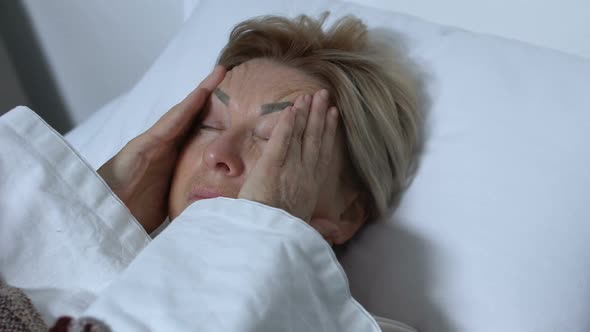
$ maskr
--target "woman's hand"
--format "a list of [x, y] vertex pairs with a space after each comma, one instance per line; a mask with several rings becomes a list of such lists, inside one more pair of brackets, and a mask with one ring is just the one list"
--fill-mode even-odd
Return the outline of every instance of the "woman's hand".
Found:
[[168, 200], [171, 181], [180, 150], [185, 142], [199, 112], [203, 107], [211, 93], [223, 79], [225, 75], [225, 69], [218, 65], [213, 72], [193, 91], [182, 101], [165, 114], [148, 130], [132, 140], [116, 155], [99, 168], [98, 173], [106, 182], [117, 196], [123, 201], [133, 215], [142, 225], [148, 233], [156, 229], [166, 218], [168, 211]]
[[279, 122], [273, 130], [271, 137], [259, 159], [242, 187], [238, 197], [259, 202], [271, 206], [280, 208], [305, 221], [309, 222], [318, 200], [320, 191], [329, 171], [329, 167], [335, 145], [335, 141], [338, 113], [335, 107], [328, 108], [328, 94], [326, 90], [319, 90], [313, 97], [309, 95], [297, 97], [293, 106], [286, 109], [282, 112]]

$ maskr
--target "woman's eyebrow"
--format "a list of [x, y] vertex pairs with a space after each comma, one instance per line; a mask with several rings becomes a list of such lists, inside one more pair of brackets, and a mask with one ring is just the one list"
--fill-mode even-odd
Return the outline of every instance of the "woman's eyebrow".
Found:
[[214, 91], [214, 93], [217, 97], [224, 105], [229, 106], [229, 102], [230, 98], [227, 94], [220, 89], [218, 88], [217, 87]]
[[293, 106], [293, 103], [289, 101], [282, 101], [282, 102], [263, 104], [261, 107], [260, 112], [260, 116], [263, 116], [273, 112], [280, 111], [286, 108], [286, 107]]
[[[283, 102], [269, 103], [261, 105], [260, 116], [262, 116], [285, 109], [286, 107], [293, 106], [293, 103], [289, 101], [281, 101]], [[217, 88], [213, 91], [215, 95], [224, 105], [229, 106], [229, 102], [230, 98], [226, 93], [219, 88]]]

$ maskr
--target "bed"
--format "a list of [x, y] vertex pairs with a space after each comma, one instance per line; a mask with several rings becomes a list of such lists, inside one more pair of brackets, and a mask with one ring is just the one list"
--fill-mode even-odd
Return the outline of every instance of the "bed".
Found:
[[365, 20], [369, 27], [388, 41], [400, 44], [424, 72], [428, 134], [417, 175], [398, 208], [383, 220], [367, 228], [338, 255], [346, 272], [353, 296], [372, 314], [407, 324], [422, 332], [481, 331], [588, 331], [590, 327], [590, 104], [590, 60], [553, 50], [438, 24], [398, 13], [335, 0], [304, 2], [260, 0], [245, 6], [238, 0], [220, 2], [204, 0], [186, 3], [190, 10], [184, 25], [157, 60], [131, 90], [112, 101], [66, 135], [67, 139], [93, 167], [98, 168], [128, 141], [146, 129], [196, 85], [212, 67], [233, 24], [252, 16], [271, 13], [292, 16], [303, 13], [316, 15], [325, 10], [331, 11], [328, 23], [340, 16], [352, 13]]

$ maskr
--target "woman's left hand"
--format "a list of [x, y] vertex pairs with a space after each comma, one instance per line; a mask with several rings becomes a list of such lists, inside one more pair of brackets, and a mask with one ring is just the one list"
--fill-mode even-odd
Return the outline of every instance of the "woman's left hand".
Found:
[[293, 105], [284, 110], [262, 154], [242, 187], [238, 197], [259, 202], [264, 204], [282, 209], [303, 220], [309, 222], [318, 201], [320, 190], [330, 170], [329, 168], [335, 146], [335, 141], [338, 118], [338, 113], [335, 107], [328, 107], [328, 92], [320, 89], [313, 97], [309, 95], [297, 97]]

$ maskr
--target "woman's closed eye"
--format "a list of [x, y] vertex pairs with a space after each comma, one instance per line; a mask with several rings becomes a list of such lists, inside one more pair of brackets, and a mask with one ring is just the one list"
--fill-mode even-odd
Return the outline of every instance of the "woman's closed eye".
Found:
[[254, 129], [253, 134], [253, 136], [260, 140], [267, 141], [270, 139], [273, 129], [276, 124], [276, 121], [265, 121], [261, 123]]
[[223, 130], [223, 126], [221, 124], [213, 123], [200, 123], [194, 128], [197, 130], [204, 130], [219, 131]]
[[261, 135], [254, 133], [253, 137], [255, 137], [257, 139], [265, 142], [269, 140], [270, 138], [269, 136]]
[[198, 137], [203, 135], [208, 136], [216, 136], [224, 130], [221, 126], [215, 124], [205, 123], [198, 123], [196, 126], [195, 124], [192, 134], [193, 137]]

